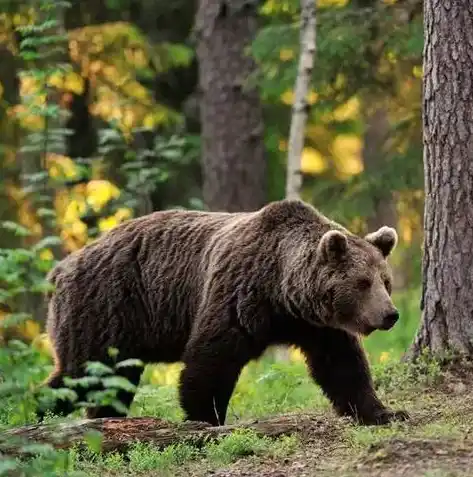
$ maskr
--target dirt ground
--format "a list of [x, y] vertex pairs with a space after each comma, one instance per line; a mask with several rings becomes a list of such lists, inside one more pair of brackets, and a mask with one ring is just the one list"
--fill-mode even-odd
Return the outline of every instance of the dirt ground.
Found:
[[411, 413], [411, 419], [408, 423], [385, 427], [359, 427], [346, 420], [330, 415], [321, 416], [316, 429], [300, 429], [301, 444], [295, 453], [285, 458], [273, 459], [262, 456], [251, 456], [219, 469], [206, 467], [205, 463], [191, 465], [180, 470], [179, 475], [226, 477], [310, 477], [314, 476], [357, 477], [458, 477], [473, 476], [473, 409], [472, 374], [449, 373], [439, 386], [410, 392], [410, 394], [400, 395], [394, 399], [393, 407], [403, 407]]

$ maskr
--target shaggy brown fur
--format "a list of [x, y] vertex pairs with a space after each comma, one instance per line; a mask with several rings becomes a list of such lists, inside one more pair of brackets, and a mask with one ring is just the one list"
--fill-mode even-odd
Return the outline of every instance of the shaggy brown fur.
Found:
[[[75, 377], [83, 375], [84, 362], [94, 360], [107, 361], [107, 348], [119, 348], [121, 359], [138, 358], [146, 362], [184, 362], [185, 366], [180, 379], [180, 400], [188, 420], [206, 421], [214, 425], [224, 423], [229, 400], [242, 368], [249, 360], [259, 357], [269, 345], [290, 344], [300, 347], [306, 356], [311, 373], [340, 414], [355, 416], [361, 423], [378, 424], [407, 417], [406, 413], [389, 411], [376, 397], [366, 359], [356, 334], [391, 328], [399, 316], [390, 298], [391, 276], [386, 260], [397, 241], [396, 231], [385, 227], [363, 239], [355, 236], [323, 216], [310, 206], [298, 201], [279, 201], [251, 213], [208, 213], [193, 211], [162, 211], [129, 221], [60, 262], [49, 276], [56, 289], [50, 300], [48, 330], [56, 351], [56, 370], [48, 381], [51, 387], [62, 387], [64, 375]], [[89, 410], [90, 417], [121, 415], [110, 406]], [[141, 369], [127, 367], [123, 375], [138, 385]], [[128, 408], [133, 398], [133, 393], [121, 393], [120, 398]], [[53, 412], [68, 412], [72, 409], [60, 402]]]

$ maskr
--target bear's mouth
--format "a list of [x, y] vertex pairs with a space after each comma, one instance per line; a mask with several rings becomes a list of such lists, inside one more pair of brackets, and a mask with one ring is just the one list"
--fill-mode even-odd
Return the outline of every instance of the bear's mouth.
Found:
[[367, 325], [366, 325], [363, 330], [362, 334], [365, 336], [368, 336], [374, 332], [374, 331], [378, 328]]

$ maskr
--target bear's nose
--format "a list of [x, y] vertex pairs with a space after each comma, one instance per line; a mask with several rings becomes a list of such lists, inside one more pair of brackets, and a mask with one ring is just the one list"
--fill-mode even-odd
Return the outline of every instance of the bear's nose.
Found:
[[395, 325], [399, 318], [399, 313], [396, 309], [396, 311], [392, 312], [385, 316], [384, 321], [383, 319], [383, 324], [382, 328], [386, 330], [390, 329]]

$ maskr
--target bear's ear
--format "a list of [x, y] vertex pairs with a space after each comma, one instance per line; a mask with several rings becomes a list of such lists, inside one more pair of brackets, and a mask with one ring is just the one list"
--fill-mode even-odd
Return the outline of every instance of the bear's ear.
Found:
[[318, 248], [318, 254], [326, 260], [339, 260], [343, 258], [347, 252], [348, 248], [348, 244], [347, 237], [341, 232], [337, 230], [330, 230], [323, 235], [319, 243]]
[[365, 236], [366, 240], [371, 243], [379, 249], [382, 253], [385, 258], [389, 256], [397, 244], [398, 240], [398, 236], [395, 229], [387, 226], [383, 226], [377, 231], [369, 234]]

